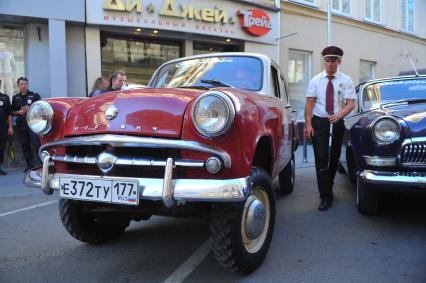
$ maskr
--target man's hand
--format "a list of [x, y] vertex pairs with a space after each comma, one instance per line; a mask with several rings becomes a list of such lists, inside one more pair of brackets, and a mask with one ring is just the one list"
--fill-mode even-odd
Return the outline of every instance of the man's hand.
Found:
[[304, 136], [309, 139], [311, 139], [314, 135], [314, 130], [312, 126], [310, 125], [305, 125], [304, 130]]
[[8, 130], [8, 134], [9, 136], [13, 136], [14, 132], [13, 127], [9, 127]]
[[29, 108], [28, 106], [23, 106], [25, 107], [20, 107], [22, 108], [18, 111], [16, 113], [20, 115], [25, 115], [27, 111]]
[[339, 113], [329, 116], [329, 121], [334, 124], [335, 123], [342, 119], [344, 116], [340, 113]]

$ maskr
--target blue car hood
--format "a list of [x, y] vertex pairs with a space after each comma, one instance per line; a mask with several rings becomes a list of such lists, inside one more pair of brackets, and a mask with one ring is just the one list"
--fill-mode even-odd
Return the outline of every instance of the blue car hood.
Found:
[[417, 104], [402, 105], [386, 108], [386, 113], [393, 116], [403, 119], [407, 124], [410, 130], [411, 136], [412, 138], [417, 137], [426, 137], [426, 103], [419, 103]]

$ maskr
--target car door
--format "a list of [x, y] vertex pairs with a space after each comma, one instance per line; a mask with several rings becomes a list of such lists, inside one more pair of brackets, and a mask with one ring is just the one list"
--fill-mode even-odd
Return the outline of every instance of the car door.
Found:
[[288, 99], [285, 90], [284, 82], [281, 80], [282, 76], [278, 68], [275, 64], [271, 64], [270, 71], [270, 92], [275, 98], [277, 105], [279, 105], [280, 119], [281, 120], [279, 132], [281, 133], [279, 136], [280, 141], [280, 145], [278, 149], [278, 163], [276, 167], [279, 173], [282, 170], [291, 158], [292, 148], [292, 141], [290, 133], [291, 113], [291, 106], [289, 106], [287, 99]]

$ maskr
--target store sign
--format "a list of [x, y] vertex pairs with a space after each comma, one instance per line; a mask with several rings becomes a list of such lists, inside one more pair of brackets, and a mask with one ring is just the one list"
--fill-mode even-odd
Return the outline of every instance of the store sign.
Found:
[[126, 12], [130, 12], [135, 9], [136, 13], [141, 13], [142, 11], [142, 0], [123, 0], [125, 1], [119, 0], [105, 0], [104, 3], [103, 8], [104, 10], [119, 11]]
[[254, 36], [263, 36], [267, 34], [272, 28], [272, 22], [268, 14], [261, 10], [257, 9], [250, 10], [240, 10], [236, 13], [240, 16], [240, 24], [241, 28], [245, 30], [248, 33]]
[[164, 30], [180, 31], [245, 40], [270, 44], [275, 44], [278, 36], [279, 18], [279, 12], [266, 12], [242, 1], [216, 0], [122, 0], [93, 0], [86, 1], [87, 23], [92, 24], [123, 26]]

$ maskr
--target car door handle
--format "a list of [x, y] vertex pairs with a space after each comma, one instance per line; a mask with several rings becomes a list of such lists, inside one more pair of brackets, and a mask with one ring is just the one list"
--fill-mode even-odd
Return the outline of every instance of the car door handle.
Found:
[[288, 109], [292, 107], [289, 103], [288, 105], [285, 106], [285, 109]]

